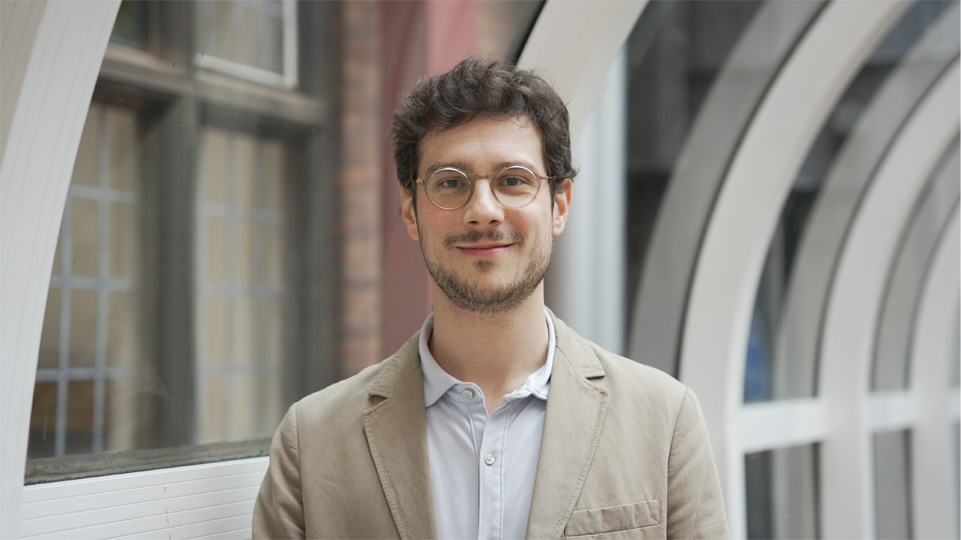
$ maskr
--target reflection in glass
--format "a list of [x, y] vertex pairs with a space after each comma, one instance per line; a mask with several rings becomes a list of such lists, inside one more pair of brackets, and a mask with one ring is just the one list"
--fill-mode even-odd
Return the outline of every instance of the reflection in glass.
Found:
[[112, 381], [131, 377], [131, 373], [115, 367], [132, 364], [136, 352], [130, 337], [136, 322], [136, 284], [139, 223], [137, 193], [139, 150], [129, 142], [135, 140], [135, 114], [127, 109], [93, 103], [83, 132], [66, 205], [58, 247], [57, 268], [53, 270], [40, 348], [34, 413], [32, 418], [28, 454], [33, 458], [124, 449], [128, 446], [112, 447], [107, 435], [115, 426], [106, 421], [106, 385]]
[[819, 445], [813, 444], [745, 454], [745, 479], [748, 538], [754, 539], [785, 538], [820, 538], [818, 479], [819, 472], [818, 461]]
[[911, 500], [911, 488], [909, 475], [911, 454], [910, 430], [876, 433], [873, 437], [877, 528], [877, 537], [881, 539], [899, 539], [912, 537], [911, 516], [910, 510]]
[[195, 3], [200, 22], [197, 34], [200, 49], [196, 57], [196, 63], [202, 68], [214, 70], [243, 79], [285, 87], [292, 87], [297, 83], [296, 70], [297, 41], [296, 30], [296, 3], [292, 0], [209, 0]]
[[[728, 57], [761, 6], [761, 2], [721, 1], [717, 2], [651, 2], [646, 6], [625, 45], [628, 66], [627, 179], [627, 246], [626, 291], [628, 299], [635, 299], [651, 266], [660, 269], [673, 264], [669, 257], [648, 262], [655, 226], [668, 185], [678, 173], [679, 159], [706, 98]], [[659, 340], [670, 342], [670, 346], [660, 346], [650, 335], [630, 337], [638, 344], [628, 355], [672, 373], [676, 368], [673, 343], [679, 338], [673, 331]], [[653, 329], [670, 316], [665, 304], [683, 305], [685, 287], [677, 298], [641, 298], [627, 314], [627, 328], [638, 329], [636, 320], [646, 313], [658, 313], [642, 325], [656, 335], [662, 333]], [[703, 181], [701, 177], [676, 180], [680, 183]], [[670, 268], [668, 274], [677, 274], [678, 268]], [[655, 286], [659, 291], [670, 288]]]
[[198, 443], [251, 439], [269, 437], [280, 420], [282, 412], [280, 402], [262, 403], [261, 395], [280, 395], [282, 344], [270, 333], [282, 320], [281, 305], [285, 293], [282, 280], [283, 242], [287, 217], [282, 208], [289, 206], [285, 192], [290, 190], [289, 152], [283, 142], [208, 127], [202, 129], [199, 146], [197, 236], [198, 285], [196, 295], [197, 331], [197, 408], [203, 412], [197, 419]]
[[[951, 39], [949, 26], [957, 21], [941, 14], [953, 4], [946, 2], [920, 2], [907, 10], [867, 59], [840, 99], [809, 150], [783, 208], [778, 225], [772, 237], [757, 291], [745, 376], [745, 401], [808, 397], [816, 394], [816, 374], [817, 336], [834, 260], [839, 252], [847, 225], [855, 214], [859, 197], [868, 182], [877, 159], [881, 158], [889, 137], [895, 136], [901, 118], [910, 113], [916, 101], [957, 51], [957, 37]], [[825, 184], [833, 191], [821, 197]], [[860, 128], [862, 116], [870, 121]], [[860, 138], [848, 137], [855, 132]]]
[[[399, 219], [388, 202], [397, 192], [382, 156], [389, 118], [385, 88], [406, 89], [419, 77], [468, 52], [515, 56], [541, 4], [534, 2], [475, 3], [466, 12], [448, 3], [394, 2], [305, 2], [268, 0], [252, 2], [122, 2], [84, 128], [65, 207], [44, 318], [28, 447], [27, 483], [262, 454], [289, 404], [382, 358], [382, 320], [391, 316], [383, 269], [398, 266], [386, 246], [384, 220]], [[459, 16], [467, 40], [462, 51], [430, 30]], [[80, 455], [135, 450], [114, 460]], [[195, 29], [192, 39], [182, 39], [184, 29]], [[204, 448], [156, 451], [203, 444]]]

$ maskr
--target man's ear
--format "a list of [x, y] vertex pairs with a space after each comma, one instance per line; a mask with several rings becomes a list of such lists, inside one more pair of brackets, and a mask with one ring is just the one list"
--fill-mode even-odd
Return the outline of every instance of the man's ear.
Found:
[[553, 227], [553, 236], [557, 237], [564, 231], [572, 198], [572, 193], [573, 183], [571, 179], [562, 179], [558, 184], [558, 189], [554, 196]]
[[416, 211], [412, 194], [405, 189], [402, 184], [398, 182], [398, 187], [400, 195], [401, 205], [401, 214], [409, 235], [413, 239], [419, 241], [419, 234], [416, 219]]

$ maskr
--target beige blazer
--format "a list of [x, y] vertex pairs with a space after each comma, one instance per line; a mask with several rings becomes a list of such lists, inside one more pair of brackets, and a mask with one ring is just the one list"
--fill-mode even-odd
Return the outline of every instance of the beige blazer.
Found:
[[[728, 534], [721, 492], [701, 408], [692, 391], [662, 372], [615, 355], [586, 340], [554, 318], [557, 341], [543, 436], [527, 531], [527, 538], [725, 538]], [[350, 378], [304, 398], [290, 408], [272, 440], [270, 464], [254, 508], [253, 538], [433, 538], [437, 537], [429, 467], [422, 379], [418, 350], [418, 338], [416, 334], [392, 357]]]

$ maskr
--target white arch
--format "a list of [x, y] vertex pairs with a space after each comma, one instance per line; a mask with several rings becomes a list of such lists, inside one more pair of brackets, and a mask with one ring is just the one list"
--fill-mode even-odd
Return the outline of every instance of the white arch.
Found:
[[743, 394], [743, 377], [749, 327], [757, 285], [767, 247], [783, 203], [803, 158], [823, 121], [865, 58], [907, 5], [899, 2], [837, 2], [826, 6], [780, 73], [758, 110], [731, 165], [718, 198], [703, 243], [691, 292], [681, 352], [681, 380], [693, 387], [701, 397], [724, 490], [732, 537], [746, 536], [743, 452], [739, 445], [738, 420]]
[[0, 459], [0, 538], [17, 538], [29, 423], [43, 316], [51, 268], [67, 190], [86, 114], [120, 1], [82, 2], [17, 0], [3, 3], [3, 77], [1, 93], [15, 102], [5, 105], [3, 161], [0, 165], [0, 242], [3, 250], [3, 263], [0, 269], [0, 367], [4, 377], [0, 381], [0, 431], [3, 435], [3, 453]]
[[[823, 531], [826, 537], [870, 537], [874, 535], [873, 504], [874, 500], [870, 432], [866, 408], [869, 370], [877, 314], [880, 308], [884, 283], [900, 233], [920, 189], [959, 128], [959, 96], [958, 66], [956, 61], [926, 97], [892, 146], [863, 200], [838, 264], [825, 317], [821, 353], [819, 387], [826, 406], [832, 413], [821, 455], [821, 491]], [[853, 471], [855, 482], [848, 481]]]
[[[603, 87], [608, 72], [648, 0], [632, 2], [573, 2], [549, 0], [543, 6], [518, 61], [518, 66], [527, 69], [534, 69], [544, 75], [567, 104], [570, 116], [571, 141], [576, 142]], [[567, 30], [577, 28], [576, 35]]]
[[915, 368], [909, 363], [913, 319], [927, 269], [947, 220], [957, 208], [959, 195], [959, 154], [956, 140], [949, 147], [948, 155], [940, 157], [937, 169], [930, 179], [925, 182], [923, 197], [912, 210], [911, 221], [905, 228], [899, 241], [896, 258], [890, 268], [875, 332], [876, 337], [873, 349], [869, 386], [876, 391], [907, 388], [910, 378], [907, 373]]
[[948, 227], [940, 241], [922, 290], [916, 318], [910, 358], [912, 390], [918, 401], [918, 421], [912, 432], [911, 480], [913, 533], [916, 538], [946, 538], [957, 537], [958, 531], [954, 529], [953, 513], [958, 509], [958, 501], [954, 500], [951, 472], [957, 472], [951, 465], [951, 453], [952, 417], [947, 413], [953, 405], [956, 414], [957, 404], [951, 404], [948, 382], [949, 362], [957, 362], [959, 358], [953, 357], [952, 336], [957, 331], [956, 320], [959, 291], [959, 257], [961, 257], [958, 207], [948, 221]]
[[844, 236], [859, 200], [884, 152], [916, 104], [959, 51], [958, 6], [954, 5], [946, 10], [897, 66], [860, 116], [823, 181], [800, 242], [787, 290], [772, 363], [775, 394], [782, 396], [813, 395], [818, 334], [833, 267], [844, 242]]
[[666, 189], [651, 236], [633, 305], [632, 327], [629, 334], [628, 355], [672, 374], [676, 373], [679, 341], [684, 315], [685, 302], [701, 238], [727, 165], [765, 92], [794, 45], [821, 8], [821, 2], [766, 2], [756, 14], [730, 54], [712, 86], [693, 124]]

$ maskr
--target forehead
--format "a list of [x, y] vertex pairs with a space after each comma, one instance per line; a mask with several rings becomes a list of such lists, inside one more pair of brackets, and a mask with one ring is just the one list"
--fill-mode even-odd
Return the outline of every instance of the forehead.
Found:
[[480, 117], [464, 124], [447, 130], [430, 132], [420, 142], [418, 176], [444, 166], [458, 166], [479, 174], [488, 173], [507, 164], [523, 164], [544, 175], [543, 141], [540, 131], [527, 117]]

